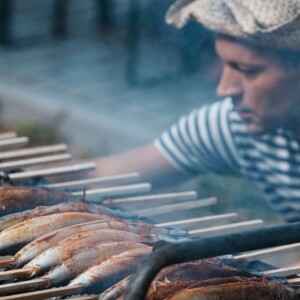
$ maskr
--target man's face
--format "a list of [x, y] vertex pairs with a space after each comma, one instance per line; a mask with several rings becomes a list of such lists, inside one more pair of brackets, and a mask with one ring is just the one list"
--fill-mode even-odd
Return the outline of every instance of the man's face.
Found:
[[300, 133], [300, 68], [287, 68], [272, 56], [264, 54], [260, 51], [240, 43], [219, 37], [216, 41], [216, 50], [224, 64], [222, 73], [217, 90], [218, 97], [232, 97], [235, 108], [242, 119], [246, 122], [248, 131], [252, 133], [269, 132], [279, 127], [291, 130], [298, 134]]

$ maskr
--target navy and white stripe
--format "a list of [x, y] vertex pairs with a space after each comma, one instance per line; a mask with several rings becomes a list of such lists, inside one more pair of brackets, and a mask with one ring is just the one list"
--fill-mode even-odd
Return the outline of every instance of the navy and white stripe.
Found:
[[300, 220], [300, 148], [299, 141], [290, 133], [279, 128], [275, 134], [252, 135], [247, 132], [245, 125], [233, 108], [231, 99], [227, 98], [222, 101], [207, 105], [193, 111], [188, 115], [182, 118], [155, 141], [155, 145], [174, 167], [183, 172], [190, 174], [198, 174], [211, 172], [219, 174], [242, 175], [256, 182], [261, 189], [266, 195], [271, 205], [288, 221]]

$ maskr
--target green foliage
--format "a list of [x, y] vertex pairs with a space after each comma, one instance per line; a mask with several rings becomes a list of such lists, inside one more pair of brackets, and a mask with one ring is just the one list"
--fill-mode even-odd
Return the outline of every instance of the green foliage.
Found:
[[62, 126], [65, 120], [65, 114], [59, 114], [51, 118], [44, 120], [35, 121], [28, 119], [20, 119], [9, 124], [3, 121], [3, 105], [0, 99], [0, 132], [11, 131], [17, 132], [18, 136], [25, 136], [29, 137], [30, 141], [30, 146], [35, 146], [42, 145], [53, 144], [61, 142], [66, 142], [66, 139], [62, 132]]

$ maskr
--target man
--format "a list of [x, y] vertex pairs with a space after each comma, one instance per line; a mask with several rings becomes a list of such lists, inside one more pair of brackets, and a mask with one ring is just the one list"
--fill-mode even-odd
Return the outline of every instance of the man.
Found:
[[182, 118], [153, 143], [120, 155], [104, 158], [98, 161], [98, 175], [116, 174], [131, 171], [138, 171], [146, 178], [160, 183], [181, 181], [197, 174], [213, 173], [243, 176], [253, 180], [264, 192], [273, 208], [280, 213], [289, 222], [300, 220], [300, 54], [300, 0], [178, 0], [169, 10], [166, 21], [181, 28], [190, 20], [198, 22], [216, 33], [216, 51], [224, 64], [221, 78], [216, 93], [222, 100], [211, 105], [207, 105], [193, 111], [187, 116]]

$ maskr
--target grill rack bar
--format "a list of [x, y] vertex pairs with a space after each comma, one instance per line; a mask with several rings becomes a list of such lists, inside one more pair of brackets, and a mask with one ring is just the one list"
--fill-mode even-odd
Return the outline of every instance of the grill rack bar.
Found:
[[79, 164], [67, 166], [51, 168], [47, 169], [35, 170], [19, 172], [14, 173], [10, 174], [3, 173], [1, 176], [4, 181], [15, 181], [22, 180], [30, 178], [34, 178], [42, 176], [61, 175], [88, 171], [93, 170], [97, 167], [95, 163], [81, 163], [83, 164]]
[[34, 158], [30, 158], [19, 160], [15, 160], [13, 161], [0, 163], [0, 170], [3, 171], [11, 170], [16, 168], [20, 168], [38, 165], [47, 164], [62, 161], [69, 160], [73, 157], [71, 156], [73, 155], [65, 153], [67, 154], [61, 154], [45, 156], [42, 156]]
[[139, 181], [140, 177], [139, 173], [126, 173], [128, 174], [123, 174], [112, 176], [93, 178], [78, 180], [63, 182], [53, 183], [44, 185], [44, 184], [39, 186], [50, 188], [63, 189], [85, 187], [89, 185], [100, 184], [118, 184], [129, 183]]
[[29, 138], [27, 137], [15, 137], [17, 138], [13, 138], [0, 140], [0, 149], [4, 149], [12, 147], [21, 147], [29, 143]]
[[17, 137], [17, 133], [15, 132], [7, 132], [3, 133], [0, 133], [0, 140], [7, 139], [15, 138]]
[[1, 161], [5, 160], [9, 160], [21, 158], [29, 157], [47, 154], [53, 153], [64, 152], [68, 149], [66, 144], [55, 144], [57, 145], [44, 146], [28, 148], [15, 150], [3, 151], [0, 154], [0, 159]]

